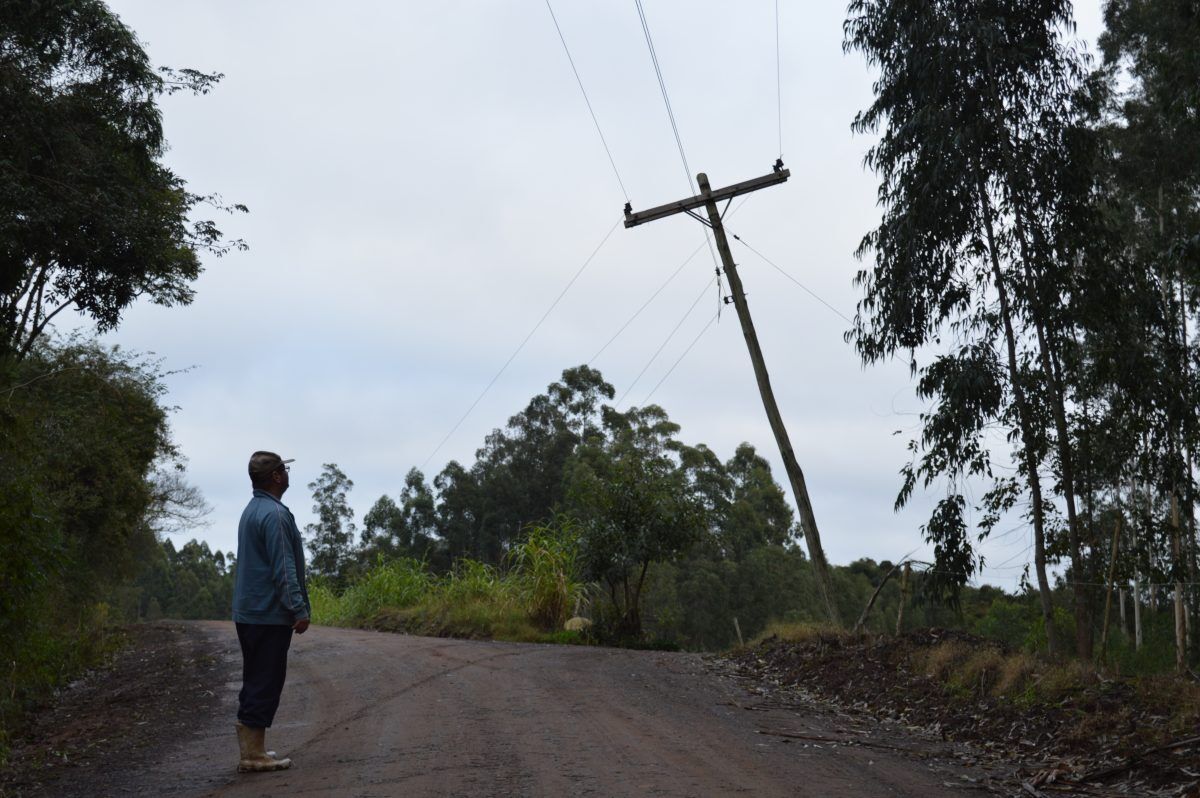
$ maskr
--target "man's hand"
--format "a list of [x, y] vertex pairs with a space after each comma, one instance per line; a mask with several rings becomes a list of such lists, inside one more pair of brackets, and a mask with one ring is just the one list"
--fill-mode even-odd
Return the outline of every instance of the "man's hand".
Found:
[[297, 620], [293, 626], [293, 630], [298, 634], [302, 634], [309, 628], [310, 622], [308, 618]]

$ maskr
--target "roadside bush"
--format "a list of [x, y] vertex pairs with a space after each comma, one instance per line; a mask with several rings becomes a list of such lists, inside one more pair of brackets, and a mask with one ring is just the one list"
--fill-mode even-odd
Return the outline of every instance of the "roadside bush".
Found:
[[[1012, 648], [1019, 648], [1026, 645], [1031, 630], [1041, 613], [1031, 603], [1002, 597], [993, 599], [982, 617], [975, 621], [971, 628], [972, 632], [986, 638], [998, 641]], [[1037, 627], [1042, 630], [1041, 634], [1044, 639], [1044, 625]]]
[[541, 628], [550, 631], [559, 630], [583, 597], [583, 586], [578, 577], [578, 537], [570, 521], [561, 520], [553, 524], [530, 527], [525, 536], [512, 550], [509, 555], [521, 600], [531, 620]]
[[166, 410], [158, 403], [164, 390], [156, 363], [93, 343], [70, 342], [56, 347], [40, 346], [20, 363], [0, 362], [0, 524], [0, 730], [0, 761], [8, 735], [27, 711], [59, 685], [97, 663], [109, 647], [109, 599], [118, 599], [143, 562], [148, 561], [158, 544], [147, 518], [157, 499], [150, 480], [156, 461], [175, 455], [168, 436]]
[[[523, 641], [548, 640], [562, 631], [562, 625], [575, 603], [581, 599], [583, 588], [576, 574], [576, 546], [574, 534], [567, 524], [531, 528], [509, 557], [511, 567], [505, 573], [487, 564], [467, 558], [458, 559], [450, 572], [439, 577], [431, 573], [427, 563], [407, 558], [387, 561], [381, 558], [338, 595], [327, 581], [317, 578], [308, 586], [315, 624], [359, 626], [418, 634]], [[572, 643], [583, 637], [572, 632]]]

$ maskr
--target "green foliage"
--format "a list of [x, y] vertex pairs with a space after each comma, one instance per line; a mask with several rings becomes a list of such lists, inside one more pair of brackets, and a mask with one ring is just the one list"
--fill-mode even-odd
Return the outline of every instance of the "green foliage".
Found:
[[348, 502], [348, 495], [354, 484], [334, 463], [325, 463], [317, 479], [308, 484], [308, 488], [313, 494], [313, 511], [317, 518], [316, 522], [306, 525], [305, 531], [311, 556], [310, 568], [313, 574], [330, 580], [336, 587], [346, 583], [353, 558], [353, 547], [355, 528], [353, 521], [354, 513]]
[[439, 494], [436, 528], [443, 542], [447, 560], [468, 557], [499, 566], [509, 546], [519, 539], [528, 525], [548, 522], [564, 500], [564, 473], [579, 445], [599, 433], [602, 398], [612, 399], [614, 390], [597, 371], [585, 365], [563, 370], [561, 380], [550, 384], [545, 392], [532, 398], [526, 408], [509, 419], [505, 428], [492, 430], [476, 454], [476, 462], [468, 469], [452, 461], [432, 480]]
[[678, 430], [662, 409], [654, 405], [620, 414], [606, 407], [604, 424], [610, 436], [596, 439], [578, 449], [567, 476], [568, 505], [573, 516], [579, 519], [581, 566], [586, 577], [605, 583], [612, 603], [622, 609], [617, 634], [638, 637], [641, 633], [640, 599], [649, 565], [680, 556], [705, 533], [706, 521], [703, 507], [670, 454], [679, 448], [673, 437]]
[[[461, 557], [447, 574], [435, 575], [427, 564], [407, 557], [389, 561], [381, 557], [339, 593], [328, 579], [315, 578], [309, 589], [314, 623], [403, 630], [423, 634], [518, 640], [541, 640], [549, 636], [563, 637], [562, 623], [583, 592], [575, 571], [576, 539], [570, 524], [561, 520], [553, 525], [531, 528], [509, 556], [510, 568], [503, 572], [486, 563]], [[565, 636], [576, 641], [581, 635], [571, 632]]]
[[413, 468], [406, 476], [399, 504], [386, 495], [381, 497], [364, 516], [360, 544], [356, 555], [360, 564], [369, 563], [379, 555], [387, 558], [404, 557], [424, 560], [435, 554], [435, 539], [438, 533], [435, 499], [420, 470]]
[[[980, 636], [999, 641], [1011, 648], [1021, 648], [1031, 641], [1032, 634], [1035, 640], [1034, 629], [1042, 629], [1042, 620], [1040, 615], [1031, 603], [1005, 598], [997, 598], [990, 603], [984, 616], [975, 622], [972, 631]], [[1039, 636], [1044, 638], [1044, 631]]]
[[1174, 636], [1174, 618], [1170, 612], [1155, 613], [1143, 612], [1143, 645], [1137, 649], [1133, 635], [1118, 630], [1109, 642], [1108, 664], [1121, 675], [1141, 676], [1168, 673], [1174, 669], [1175, 663]]
[[159, 404], [162, 375], [156, 363], [92, 343], [70, 342], [57, 348], [37, 345], [23, 361], [0, 360], [0, 566], [0, 662], [6, 663], [0, 699], [0, 736], [46, 690], [90, 663], [104, 647], [109, 606], [159, 548], [149, 519], [164, 500], [153, 484], [154, 464], [175, 456], [167, 431], [166, 412]]
[[220, 77], [189, 70], [155, 72], [135, 35], [99, 0], [49, 0], [35, 3], [5, 2], [0, 17], [0, 116], [4, 128], [0, 143], [0, 355], [24, 358], [49, 323], [60, 312], [71, 307], [91, 317], [102, 331], [116, 327], [123, 311], [141, 295], [161, 305], [187, 304], [194, 297], [190, 284], [200, 273], [199, 250], [221, 254], [242, 242], [225, 242], [213, 221], [189, 221], [192, 210], [201, 203], [220, 204], [188, 191], [184, 181], [161, 163], [166, 148], [157, 99], [180, 89], [205, 94]]
[[508, 554], [518, 582], [521, 600], [533, 622], [543, 629], [550, 630], [559, 629], [583, 598], [584, 586], [579, 580], [578, 549], [578, 537], [573, 524], [565, 519], [558, 519], [554, 524], [530, 527], [523, 538]]
[[356, 625], [372, 619], [384, 608], [402, 608], [411, 606], [429, 593], [434, 581], [422, 563], [408, 558], [402, 558], [390, 561], [379, 558], [374, 566], [368, 569], [338, 596], [331, 581], [316, 576], [308, 588], [312, 607], [312, 619], [314, 623], [332, 625]]
[[141, 572], [131, 586], [133, 605], [125, 614], [131, 618], [150, 620], [164, 618], [225, 620], [230, 618], [236, 563], [234, 553], [213, 552], [206, 543], [193, 540], [186, 543], [177, 551], [169, 539], [141, 564]]

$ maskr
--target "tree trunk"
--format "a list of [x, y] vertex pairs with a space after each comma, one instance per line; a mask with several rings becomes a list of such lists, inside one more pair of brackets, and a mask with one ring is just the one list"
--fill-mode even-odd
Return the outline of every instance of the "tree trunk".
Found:
[[1141, 649], [1143, 641], [1143, 629], [1141, 619], [1140, 576], [1140, 572], [1135, 571], [1133, 583], [1133, 605], [1135, 652]]
[[1186, 672], [1187, 651], [1186, 626], [1182, 579], [1180, 575], [1183, 565], [1182, 560], [1181, 527], [1179, 515], [1179, 502], [1175, 491], [1173, 489], [1171, 499], [1173, 537], [1172, 538], [1175, 563], [1174, 609], [1175, 623], [1176, 651], [1176, 668], [1178, 673], [1182, 674]]
[[1118, 589], [1119, 623], [1123, 634], [1128, 635], [1128, 625], [1125, 604], [1125, 600], [1126, 588], [1123, 586]]
[[[1093, 655], [1093, 643], [1089, 597], [1086, 584], [1089, 580], [1082, 553], [1080, 524], [1076, 501], [1076, 477], [1074, 458], [1066, 416], [1064, 384], [1058, 367], [1059, 359], [1052, 356], [1050, 347], [1053, 337], [1048, 333], [1045, 321], [1044, 303], [1035, 274], [1035, 267], [1023, 219], [1023, 202], [1017, 200], [1015, 218], [1018, 245], [1020, 249], [1027, 291], [1030, 297], [1029, 308], [1036, 334], [1039, 361], [1046, 377], [1061, 472], [1060, 481], [1068, 518], [1068, 544], [1073, 576], [1072, 587], [1076, 645], [1076, 657], [1089, 662]], [[1015, 185], [1009, 188], [1018, 195]]]
[[1025, 460], [1033, 514], [1034, 536], [1034, 562], [1049, 653], [1056, 656], [1060, 650], [1055, 628], [1051, 589], [1046, 572], [1046, 555], [1043, 501], [1030, 411], [1017, 360], [1015, 339], [1007, 290], [996, 247], [991, 205], [983, 178], [978, 172], [976, 176], [993, 274], [1000, 302], [1007, 352], [1008, 368], [1018, 412], [1023, 454]]

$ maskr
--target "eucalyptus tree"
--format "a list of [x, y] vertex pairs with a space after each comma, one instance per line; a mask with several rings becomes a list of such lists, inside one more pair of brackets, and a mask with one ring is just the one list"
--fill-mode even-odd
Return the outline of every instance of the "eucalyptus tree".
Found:
[[115, 328], [124, 309], [141, 295], [163, 305], [186, 304], [194, 297], [191, 284], [201, 271], [199, 252], [223, 253], [242, 242], [227, 242], [213, 222], [188, 218], [199, 204], [220, 202], [188, 191], [185, 181], [162, 164], [164, 140], [158, 99], [181, 89], [205, 94], [220, 77], [191, 70], [154, 70], [139, 40], [101, 0], [48, 0], [34, 3], [3, 0], [0, 6], [0, 354], [23, 359], [56, 316], [71, 307], [94, 320], [101, 331]]
[[432, 554], [438, 541], [436, 501], [420, 469], [412, 468], [407, 474], [397, 502], [387, 495], [381, 496], [363, 517], [363, 524], [357, 556], [360, 564], [366, 566], [378, 556], [401, 557], [424, 560]]
[[[878, 73], [873, 104], [856, 116], [853, 127], [859, 133], [881, 131], [865, 160], [880, 176], [881, 225], [863, 238], [858, 255], [874, 254], [874, 267], [860, 271], [856, 280], [865, 289], [850, 338], [867, 364], [907, 352], [920, 394], [930, 401], [896, 505], [907, 503], [917, 484], [945, 479], [950, 487], [923, 528], [941, 566], [931, 584], [954, 595], [979, 564], [966, 521], [965, 482], [983, 478], [990, 486], [981, 503], [981, 536], [1024, 497], [1034, 532], [1034, 566], [1051, 650], [1057, 650], [1047, 565], [1055, 535], [1056, 490], [1066, 508], [1065, 540], [1075, 575], [1086, 573], [1075, 495], [1074, 452], [1068, 421], [1068, 378], [1063, 369], [1073, 324], [1062, 298], [1072, 290], [1070, 239], [1085, 203], [1076, 192], [1087, 182], [1071, 174], [1071, 143], [1079, 127], [1072, 101], [1082, 76], [1079, 58], [1062, 40], [1071, 25], [1071, 4], [1065, 0], [854, 0], [845, 25], [845, 49], [861, 51]], [[990, 428], [1000, 427], [1014, 447], [1020, 481], [993, 473]], [[1078, 653], [1090, 656], [1090, 622], [1086, 592], [1074, 592]]]
[[[1200, 301], [1200, 60], [1197, 56], [1200, 33], [1200, 8], [1186, 0], [1166, 0], [1154, 3], [1114, 0], [1105, 3], [1105, 32], [1100, 41], [1108, 70], [1124, 78], [1114, 96], [1114, 119], [1105, 129], [1113, 151], [1113, 191], [1123, 207], [1127, 250], [1146, 287], [1140, 298], [1144, 308], [1144, 367], [1157, 375], [1134, 392], [1147, 423], [1139, 460], [1158, 493], [1182, 505], [1183, 523], [1173, 523], [1168, 545], [1171, 577], [1180, 586], [1188, 571], [1193, 582], [1197, 577], [1194, 472], [1200, 435], [1197, 420], [1199, 389], [1195, 336], [1189, 337], [1189, 322], [1193, 330]], [[1180, 655], [1184, 647], [1181, 616], [1177, 620]], [[1200, 609], [1200, 599], [1192, 595], [1193, 610]]]
[[348, 502], [348, 495], [355, 483], [334, 463], [325, 463], [318, 477], [307, 486], [313, 497], [313, 512], [318, 520], [306, 525], [305, 531], [311, 556], [310, 568], [314, 573], [331, 579], [337, 587], [341, 587], [349, 576], [348, 568], [353, 562], [355, 525], [353, 521], [354, 513]]
[[[528, 524], [550, 520], [555, 508], [564, 500], [563, 475], [566, 464], [582, 441], [600, 434], [601, 400], [613, 398], [614, 390], [596, 369], [583, 365], [563, 370], [560, 380], [551, 383], [544, 392], [533, 397], [522, 411], [510, 417], [503, 428], [496, 428], [486, 437], [466, 480], [459, 473], [448, 474], [442, 479], [441, 500], [456, 508], [465, 504], [452, 494], [460, 489], [470, 492], [470, 530], [464, 534], [471, 540], [467, 547], [475, 556], [498, 565], [510, 543], [516, 540]], [[451, 535], [456, 541], [463, 533], [457, 528]], [[454, 523], [461, 523], [467, 518], [460, 513]]]

